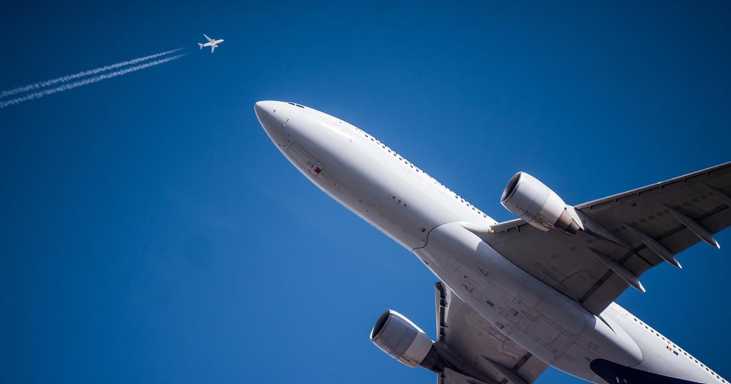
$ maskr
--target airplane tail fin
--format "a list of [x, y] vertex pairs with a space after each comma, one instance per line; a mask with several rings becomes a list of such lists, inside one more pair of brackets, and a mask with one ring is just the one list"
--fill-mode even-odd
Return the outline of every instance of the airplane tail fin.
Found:
[[202, 49], [203, 48], [203, 44], [202, 43], [198, 43], [199, 47], [199, 49]]

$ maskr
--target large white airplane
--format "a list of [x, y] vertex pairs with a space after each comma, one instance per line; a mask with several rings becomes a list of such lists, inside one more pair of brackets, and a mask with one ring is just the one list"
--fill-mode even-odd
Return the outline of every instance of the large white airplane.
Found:
[[213, 53], [216, 47], [217, 47], [224, 42], [224, 39], [213, 39], [209, 37], [205, 34], [202, 35], [206, 38], [207, 42], [203, 43], [198, 43], [199, 47], [199, 49], [201, 49], [205, 47], [210, 47], [211, 49], [211, 53]]
[[[323, 191], [416, 255], [436, 276], [436, 342], [420, 328], [397, 311], [387, 310], [376, 322], [369, 337], [381, 350], [409, 367], [421, 366], [437, 373], [441, 384], [525, 384], [533, 382], [549, 365], [589, 382], [618, 384], [639, 383], [728, 383], [725, 379], [613, 301], [628, 287], [646, 291], [638, 277], [645, 271], [663, 262], [681, 268], [674, 255], [700, 241], [719, 247], [712, 235], [731, 224], [731, 162], [626, 192], [572, 206], [535, 177], [519, 171], [508, 182], [501, 199], [502, 205], [521, 218], [500, 224], [371, 135], [343, 120], [293, 102], [261, 101], [255, 104], [256, 116], [271, 140], [290, 162]], [[671, 295], [673, 287], [664, 287]]]

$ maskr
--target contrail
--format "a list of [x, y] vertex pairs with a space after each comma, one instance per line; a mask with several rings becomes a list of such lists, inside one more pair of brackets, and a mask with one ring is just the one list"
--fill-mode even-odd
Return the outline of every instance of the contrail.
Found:
[[40, 98], [57, 93], [62, 92], [86, 85], [134, 72], [150, 67], [155, 66], [178, 59], [186, 55], [185, 54], [182, 54], [160, 59], [112, 72], [99, 75], [82, 80], [70, 83], [66, 83], [57, 87], [33, 93], [20, 97], [4, 101], [0, 101], [0, 109], [3, 109], [9, 106]]
[[145, 61], [160, 57], [180, 51], [181, 47], [177, 49], [171, 50], [159, 53], [137, 58], [97, 68], [83, 71], [78, 73], [28, 85], [5, 91], [0, 94], [0, 98], [3, 98], [17, 94], [35, 90], [51, 86], [56, 84], [63, 83], [80, 78], [92, 75]]

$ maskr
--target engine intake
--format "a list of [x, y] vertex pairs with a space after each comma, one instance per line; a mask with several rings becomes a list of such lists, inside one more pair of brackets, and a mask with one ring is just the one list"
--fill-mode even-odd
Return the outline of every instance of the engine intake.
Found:
[[415, 367], [418, 365], [422, 365], [430, 351], [434, 342], [417, 326], [404, 316], [393, 310], [387, 310], [377, 320], [370, 334], [371, 341], [381, 350], [401, 363], [410, 367]]
[[517, 172], [509, 181], [501, 196], [501, 204], [509, 211], [519, 216], [529, 224], [542, 231], [547, 231], [557, 228], [574, 235], [577, 231], [583, 230], [583, 225], [579, 217], [576, 213], [574, 207], [568, 205], [552, 190], [539, 180], [524, 172]]

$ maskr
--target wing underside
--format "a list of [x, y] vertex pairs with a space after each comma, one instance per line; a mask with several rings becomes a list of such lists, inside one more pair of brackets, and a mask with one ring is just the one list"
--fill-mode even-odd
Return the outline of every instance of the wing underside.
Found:
[[717, 246], [712, 235], [731, 224], [731, 162], [651, 185], [575, 206], [578, 210], [608, 233], [608, 237], [587, 234], [569, 235], [559, 231], [543, 232], [532, 227], [520, 219], [499, 224], [493, 227], [493, 232], [481, 235], [486, 242], [525, 271], [580, 303], [591, 312], [598, 314], [613, 301], [631, 284], [643, 290], [642, 284], [636, 284], [640, 275], [650, 268], [662, 263], [680, 266], [674, 255], [701, 241]]
[[[444, 344], [450, 353], [458, 357], [461, 366], [466, 367], [465, 372], [478, 372], [477, 380], [485, 383], [520, 384], [531, 383], [544, 371], [547, 365], [503, 335], [488, 322], [463, 302], [442, 283], [437, 283], [435, 296], [436, 306], [436, 318], [438, 342]], [[446, 368], [440, 376], [440, 383], [447, 384], [470, 383], [470, 377]]]

